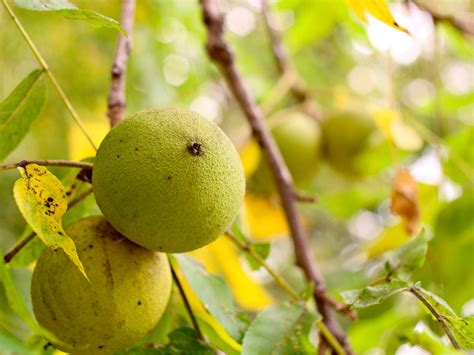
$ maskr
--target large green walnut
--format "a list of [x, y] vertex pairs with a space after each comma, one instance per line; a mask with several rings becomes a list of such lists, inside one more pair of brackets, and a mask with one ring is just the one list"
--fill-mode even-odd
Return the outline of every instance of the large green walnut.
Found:
[[187, 110], [175, 108], [153, 108], [133, 114], [110, 131], [99, 147], [94, 165], [92, 181], [96, 200], [106, 219], [121, 233], [134, 242], [146, 248], [169, 253], [176, 253], [190, 251], [206, 245], [213, 241], [227, 229], [239, 213], [245, 190], [245, 179], [240, 159], [234, 145], [217, 125], [198, 114]]
[[[291, 110], [283, 110], [273, 116], [270, 122], [272, 128], [271, 132], [275, 140], [286, 163], [296, 185], [300, 186], [308, 182], [315, 174], [319, 165], [321, 142], [321, 135], [319, 124], [311, 117], [301, 111]], [[268, 195], [276, 190], [273, 177], [266, 159], [263, 157], [259, 165], [254, 173], [249, 180], [249, 190], [254, 193]]]
[[171, 274], [166, 254], [154, 252], [136, 245], [121, 235], [102, 217], [96, 216], [83, 219], [70, 225], [65, 231], [74, 240], [78, 254], [84, 266], [89, 282], [61, 249], [55, 251], [46, 249], [38, 260], [33, 274], [31, 291], [34, 313], [39, 323], [57, 336], [65, 344], [56, 346], [62, 350], [76, 354], [111, 354], [118, 350], [131, 345], [151, 330], [159, 321], [164, 311], [171, 293]]
[[347, 175], [358, 175], [357, 167], [355, 163], [358, 155], [364, 151], [367, 147], [370, 137], [375, 130], [375, 125], [370, 117], [363, 115], [350, 112], [342, 112], [329, 117], [321, 123], [323, 138], [323, 150], [325, 158], [335, 170]]

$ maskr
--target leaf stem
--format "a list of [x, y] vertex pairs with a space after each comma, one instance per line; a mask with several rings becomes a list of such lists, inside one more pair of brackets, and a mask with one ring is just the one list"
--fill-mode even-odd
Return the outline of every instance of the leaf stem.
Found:
[[423, 294], [419, 291], [417, 287], [412, 286], [407, 290], [410, 292], [422, 302], [426, 307], [430, 311], [440, 324], [447, 335], [454, 348], [461, 350], [462, 349], [460, 345], [449, 327], [443, 315], [436, 310], [436, 309]]
[[169, 260], [169, 262], [172, 274], [173, 279], [178, 289], [184, 304], [188, 314], [197, 333], [200, 340], [204, 340], [204, 338], [199, 326], [196, 318], [192, 309], [189, 301], [186, 295], [183, 287], [175, 271], [171, 260]]
[[9, 170], [14, 169], [20, 167], [24, 167], [30, 164], [36, 164], [42, 166], [52, 166], [69, 167], [78, 168], [90, 170], [94, 167], [92, 163], [74, 161], [62, 160], [23, 160], [16, 163], [12, 163], [0, 164], [0, 170]]
[[[13, 249], [6, 254], [5, 254], [3, 259], [5, 263], [9, 263], [21, 250], [23, 248], [32, 240], [33, 240], [36, 235], [36, 234], [33, 230], [32, 232], [19, 241], [13, 248]], [[68, 203], [68, 209], [72, 208], [73, 207], [78, 203], [84, 199], [90, 194], [92, 193], [92, 188], [89, 188], [89, 189], [85, 191], [81, 194], [72, 200]]]
[[37, 48], [32, 40], [6, 0], [2, 0], [2, 3], [9, 15], [10, 16], [37, 60], [42, 67], [70, 114], [74, 121], [78, 126], [94, 149], [97, 150], [97, 148], [94, 143], [87, 131], [81, 119], [69, 100], [63, 90], [56, 78], [51, 71], [47, 63]]

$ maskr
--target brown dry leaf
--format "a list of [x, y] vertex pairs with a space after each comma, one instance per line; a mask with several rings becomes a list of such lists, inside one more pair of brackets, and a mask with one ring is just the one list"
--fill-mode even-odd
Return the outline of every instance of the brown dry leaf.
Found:
[[395, 178], [394, 183], [391, 200], [391, 212], [395, 215], [401, 216], [405, 222], [405, 228], [408, 233], [413, 235], [419, 231], [420, 225], [420, 216], [417, 183], [407, 170], [401, 168], [398, 172]]

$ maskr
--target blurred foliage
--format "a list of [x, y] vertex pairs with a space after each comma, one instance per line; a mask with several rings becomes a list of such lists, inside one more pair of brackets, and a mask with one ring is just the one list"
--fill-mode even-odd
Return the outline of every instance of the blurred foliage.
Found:
[[[350, 112], [372, 118], [378, 128], [364, 143], [366, 147], [350, 163], [360, 173], [355, 176], [342, 174], [325, 162], [301, 192], [318, 196], [315, 204], [298, 204], [315, 254], [331, 293], [364, 288], [388, 272], [394, 273], [394, 260], [399, 260], [414, 281], [421, 281], [424, 289], [441, 296], [461, 319], [474, 315], [474, 274], [471, 269], [474, 252], [474, 79], [474, 55], [472, 39], [445, 22], [434, 24], [430, 16], [405, 0], [389, 2], [395, 20], [410, 32], [409, 36], [369, 18], [367, 26], [351, 11], [345, 0], [276, 0], [270, 2], [277, 30], [281, 31], [292, 64], [303, 79], [325, 118], [340, 112]], [[248, 124], [205, 51], [205, 33], [197, 0], [139, 0], [133, 37], [134, 42], [127, 75], [127, 112], [154, 105], [176, 105], [196, 110], [218, 123], [241, 150], [241, 157], [249, 177], [264, 156], [249, 138]], [[244, 329], [269, 331], [275, 315], [298, 321], [312, 343], [303, 343], [302, 353], [314, 347], [316, 336], [299, 306], [284, 303], [288, 298], [263, 269], [253, 264], [225, 238], [191, 254], [208, 269], [188, 266], [193, 260], [186, 258], [179, 274], [203, 332], [213, 346], [233, 355], [243, 350], [252, 345], [253, 335], [243, 336]], [[97, 145], [110, 128], [105, 114], [111, 67], [118, 31], [68, 19], [55, 12], [36, 12], [14, 9], [85, 123]], [[344, 322], [356, 353], [362, 354], [407, 354], [415, 345], [436, 354], [451, 354], [440, 327], [414, 298], [394, 287], [390, 298], [383, 303], [360, 311], [360, 319], [354, 323]], [[257, 0], [221, 0], [222, 9], [226, 12], [226, 34], [248, 87], [259, 103], [269, 102], [280, 77]], [[1, 265], [0, 310], [0, 347], [21, 353], [53, 353], [33, 319], [29, 294], [32, 266], [44, 246], [37, 237], [8, 265]], [[30, 159], [85, 159], [95, 153], [73, 122], [48, 80], [42, 79], [48, 89], [44, 107], [17, 148], [2, 162]], [[268, 242], [272, 246], [265, 260], [299, 292], [307, 289], [303, 276], [294, 265], [294, 257], [284, 214], [275, 196], [260, 198], [248, 194], [241, 217], [242, 229], [255, 240]], [[39, 65], [2, 7], [0, 13], [0, 100], [4, 100]], [[394, 178], [399, 169], [407, 169], [417, 182], [417, 201], [424, 230], [433, 237], [421, 246], [419, 237], [406, 233], [400, 220], [389, 211]], [[194, 347], [205, 354], [209, 351], [186, 326], [191, 326], [178, 292], [174, 292], [166, 315], [145, 341], [161, 343], [162, 349]], [[0, 250], [9, 251], [17, 241], [31, 233], [15, 204], [12, 188], [19, 175], [15, 170], [0, 172]], [[472, 18], [472, 1], [425, 0], [443, 14]], [[75, 5], [117, 19], [120, 15], [120, 1], [80, 0]], [[86, 215], [99, 213], [92, 195], [65, 214], [64, 225]], [[49, 168], [69, 190], [75, 184], [74, 175], [63, 168]], [[290, 93], [271, 108], [270, 113], [299, 104]], [[425, 265], [416, 270], [406, 263], [422, 248]], [[221, 293], [202, 295], [203, 290], [217, 290]], [[270, 338], [264, 345], [267, 351], [274, 346]], [[201, 304], [207, 296], [214, 308]], [[76, 193], [83, 192], [87, 184], [83, 183]]]

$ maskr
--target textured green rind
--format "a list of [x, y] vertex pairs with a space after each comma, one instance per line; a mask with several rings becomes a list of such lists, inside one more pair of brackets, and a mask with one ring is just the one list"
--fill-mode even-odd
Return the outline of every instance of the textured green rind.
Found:
[[79, 256], [84, 266], [89, 279], [89, 283], [62, 250], [55, 251], [48, 249], [42, 254], [37, 263], [33, 274], [31, 291], [34, 313], [39, 323], [51, 331], [69, 347], [60, 349], [75, 354], [108, 354], [131, 345], [146, 334], [157, 324], [165, 309], [171, 292], [171, 273], [166, 255], [145, 249], [129, 241], [121, 235], [102, 217], [95, 216], [80, 220], [67, 228], [66, 232], [75, 242]]
[[[321, 132], [318, 124], [314, 119], [303, 113], [295, 111], [281, 111], [283, 112], [273, 119], [279, 123], [272, 130], [272, 134], [281, 152], [296, 185], [300, 185], [305, 183], [315, 175], [319, 164], [321, 145]], [[263, 159], [255, 172], [249, 180], [249, 189], [253, 192], [259, 194], [269, 194], [275, 191], [275, 185], [268, 164], [264, 158]], [[287, 117], [280, 117], [284, 115]]]
[[355, 159], [366, 147], [370, 136], [376, 128], [372, 120], [368, 117], [351, 113], [339, 113], [324, 120], [321, 125], [323, 137], [323, 150], [325, 158], [335, 170], [350, 175], [357, 175], [356, 167], [354, 165]]
[[[240, 158], [232, 143], [217, 125], [196, 113], [186, 110], [174, 108], [152, 108], [138, 113], [128, 118], [111, 130], [99, 147], [93, 169], [93, 188], [98, 205], [106, 218], [118, 231], [136, 243], [146, 248], [169, 253], [176, 253], [190, 251], [209, 244], [225, 231], [237, 216], [244, 196], [245, 180]], [[193, 155], [188, 149], [194, 143], [200, 144], [201, 154]]]

